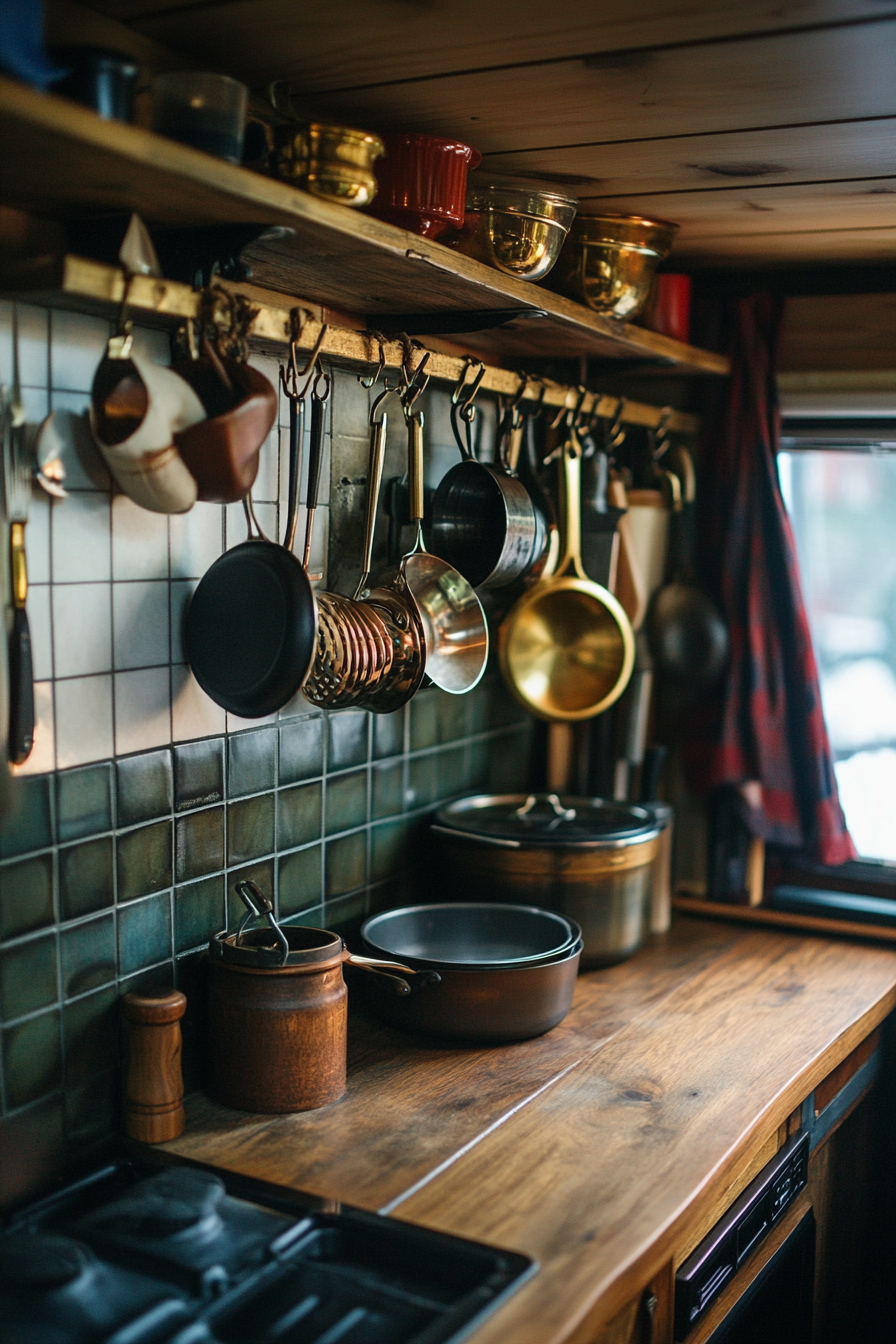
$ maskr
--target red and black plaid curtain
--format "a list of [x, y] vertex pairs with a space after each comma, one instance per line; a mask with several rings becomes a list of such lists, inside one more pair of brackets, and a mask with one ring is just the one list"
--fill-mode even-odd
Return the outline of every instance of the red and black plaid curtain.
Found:
[[781, 495], [775, 456], [780, 435], [774, 360], [783, 303], [764, 293], [731, 302], [727, 313], [732, 374], [716, 412], [704, 420], [699, 531], [699, 564], [706, 583], [713, 589], [730, 629], [730, 665], [699, 728], [695, 725], [688, 752], [695, 783], [704, 790], [728, 784], [742, 791], [748, 825], [753, 833], [831, 865], [857, 857], [839, 801], [829, 741], [823, 715], [817, 670], [801, 589], [793, 535]]

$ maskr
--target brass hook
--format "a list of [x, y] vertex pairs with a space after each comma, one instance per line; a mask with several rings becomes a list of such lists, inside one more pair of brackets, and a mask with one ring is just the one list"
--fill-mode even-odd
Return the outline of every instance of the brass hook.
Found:
[[404, 364], [403, 369], [405, 380], [405, 385], [400, 395], [406, 417], [410, 417], [412, 408], [418, 398], [426, 388], [431, 377], [427, 372], [421, 383], [420, 379], [425, 372], [431, 356], [431, 352], [427, 351], [408, 380]]
[[620, 397], [618, 403], [613, 421], [607, 435], [607, 441], [610, 448], [615, 449], [621, 446], [627, 435], [627, 430], [623, 423], [623, 419], [627, 405], [626, 397]]
[[367, 334], [378, 342], [378, 367], [373, 377], [358, 375], [358, 381], [362, 387], [369, 390], [376, 384], [381, 376], [385, 376], [386, 363], [385, 354], [385, 347], [388, 339], [380, 332], [371, 328]]
[[572, 423], [572, 409], [567, 405], [568, 391], [567, 391], [565, 399], [553, 421], [550, 422], [549, 428], [552, 430], [559, 428], [565, 419], [570, 427]]
[[[458, 408], [457, 412], [469, 425], [475, 416], [475, 409], [474, 402], [486, 372], [486, 365], [481, 361], [466, 355], [464, 369], [460, 379], [452, 394], [452, 404]], [[471, 383], [467, 386], [466, 379], [469, 370], [478, 365], [478, 369]], [[467, 395], [462, 396], [465, 390]]]
[[654, 461], [659, 461], [668, 450], [670, 445], [669, 424], [674, 413], [672, 406], [665, 406], [660, 412], [658, 422], [653, 432], [653, 455]]
[[106, 354], [108, 358], [125, 360], [130, 357], [133, 341], [132, 321], [126, 317], [131, 288], [136, 277], [136, 273], [125, 270], [123, 295], [117, 316], [115, 334], [108, 339]]
[[544, 403], [547, 387], [546, 383], [537, 377], [532, 380], [538, 382], [540, 390], [538, 396], [530, 406], [525, 399], [521, 398], [519, 404], [519, 408], [527, 417], [534, 418], [542, 414], [544, 407]]

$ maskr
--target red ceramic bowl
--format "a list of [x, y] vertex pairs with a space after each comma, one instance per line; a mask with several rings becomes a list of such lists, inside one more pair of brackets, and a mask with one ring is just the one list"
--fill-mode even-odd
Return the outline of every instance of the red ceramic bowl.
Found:
[[481, 163], [481, 153], [465, 144], [422, 134], [396, 133], [382, 136], [387, 155], [374, 166], [379, 188], [371, 214], [426, 237], [434, 238], [463, 225], [468, 168], [473, 170]]

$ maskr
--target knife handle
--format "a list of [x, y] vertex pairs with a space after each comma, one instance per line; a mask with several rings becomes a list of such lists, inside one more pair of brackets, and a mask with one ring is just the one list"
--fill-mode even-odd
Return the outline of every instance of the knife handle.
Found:
[[10, 566], [12, 597], [14, 608], [23, 609], [26, 603], [28, 582], [26, 556], [24, 540], [24, 524], [20, 522], [12, 522], [10, 528]]
[[20, 765], [29, 757], [33, 746], [35, 721], [31, 639], [28, 618], [25, 608], [16, 606], [13, 613], [13, 620], [9, 638], [9, 697], [10, 701], [8, 755], [11, 764]]

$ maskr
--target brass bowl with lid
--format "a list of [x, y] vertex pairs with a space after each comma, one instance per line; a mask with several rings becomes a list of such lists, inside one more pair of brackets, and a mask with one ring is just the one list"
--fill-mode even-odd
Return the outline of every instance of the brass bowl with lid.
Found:
[[545, 277], [555, 264], [575, 215], [578, 203], [574, 198], [529, 187], [498, 184], [474, 184], [468, 189], [464, 225], [459, 235], [449, 244], [456, 249], [505, 273], [534, 281]]
[[372, 164], [386, 152], [382, 140], [374, 134], [342, 126], [319, 123], [298, 123], [293, 121], [273, 128], [274, 147], [270, 159], [270, 165], [276, 176], [319, 197], [358, 209], [370, 204], [378, 187]]
[[577, 218], [548, 283], [550, 288], [571, 298], [603, 315], [629, 320], [635, 318], [646, 303], [658, 264], [669, 254], [679, 226], [665, 221], [607, 213], [599, 215]]

